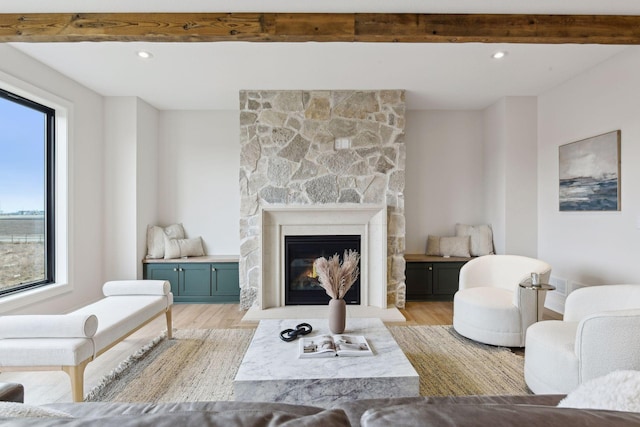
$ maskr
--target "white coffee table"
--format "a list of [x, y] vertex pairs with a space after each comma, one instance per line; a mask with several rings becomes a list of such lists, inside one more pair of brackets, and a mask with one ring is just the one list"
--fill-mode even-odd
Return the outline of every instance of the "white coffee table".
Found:
[[[234, 380], [235, 401], [251, 401], [282, 402], [327, 407], [337, 402], [357, 399], [419, 396], [419, 376], [381, 320], [377, 319], [348, 318], [345, 334], [366, 336], [375, 356], [355, 357], [336, 357], [312, 359], [301, 359], [297, 357], [298, 341], [284, 342], [278, 337], [281, 330], [293, 328], [304, 321], [297, 319], [273, 320], [261, 320]], [[308, 336], [329, 334], [327, 319], [311, 319], [305, 321], [313, 326], [313, 332]]]

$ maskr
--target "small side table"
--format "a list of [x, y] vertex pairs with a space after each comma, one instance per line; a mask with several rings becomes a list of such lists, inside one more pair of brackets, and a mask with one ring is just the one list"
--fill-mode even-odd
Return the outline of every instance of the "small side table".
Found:
[[539, 304], [538, 291], [552, 291], [556, 289], [553, 285], [543, 283], [536, 285], [532, 285], [530, 282], [526, 281], [520, 283], [519, 286], [526, 289], [536, 291], [536, 321], [540, 321], [539, 312]]

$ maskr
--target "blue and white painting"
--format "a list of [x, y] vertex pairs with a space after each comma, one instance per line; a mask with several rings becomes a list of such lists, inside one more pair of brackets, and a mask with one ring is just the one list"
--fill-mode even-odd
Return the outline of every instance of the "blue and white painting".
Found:
[[620, 211], [620, 144], [621, 132], [618, 130], [565, 145], [559, 146], [559, 211]]

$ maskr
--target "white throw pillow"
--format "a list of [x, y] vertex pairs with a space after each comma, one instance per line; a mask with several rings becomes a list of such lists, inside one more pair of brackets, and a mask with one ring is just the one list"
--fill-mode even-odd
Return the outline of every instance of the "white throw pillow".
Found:
[[485, 224], [481, 225], [467, 225], [458, 223], [455, 227], [455, 232], [456, 236], [470, 236], [470, 252], [471, 256], [480, 256], [492, 254], [494, 253], [493, 246], [492, 230], [490, 226]]
[[157, 259], [165, 257], [165, 237], [172, 239], [181, 239], [185, 238], [185, 233], [182, 224], [173, 224], [166, 227], [154, 226], [148, 226], [147, 231], [147, 253], [146, 258], [151, 259]]
[[0, 401], [0, 417], [11, 418], [34, 417], [38, 418], [53, 417], [73, 418], [73, 416], [67, 413], [53, 409], [13, 402], [6, 402]]
[[440, 252], [442, 256], [470, 257], [470, 240], [469, 236], [460, 236], [456, 237], [440, 237]]
[[587, 381], [578, 386], [579, 387], [567, 395], [558, 405], [558, 407], [586, 409], [594, 409], [611, 410], [631, 412], [640, 412], [640, 371], [615, 371], [604, 376]]

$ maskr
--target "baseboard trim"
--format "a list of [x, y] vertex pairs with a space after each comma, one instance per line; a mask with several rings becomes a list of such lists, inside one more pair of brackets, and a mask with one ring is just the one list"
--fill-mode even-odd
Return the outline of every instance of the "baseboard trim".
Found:
[[545, 301], [545, 307], [548, 309], [561, 314], [564, 314], [564, 311], [566, 296], [558, 292], [548, 292]]

